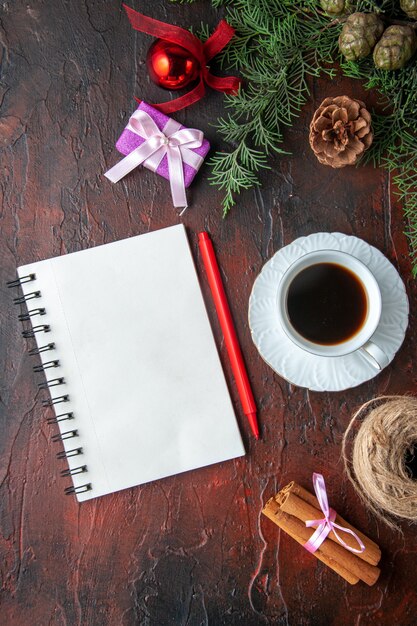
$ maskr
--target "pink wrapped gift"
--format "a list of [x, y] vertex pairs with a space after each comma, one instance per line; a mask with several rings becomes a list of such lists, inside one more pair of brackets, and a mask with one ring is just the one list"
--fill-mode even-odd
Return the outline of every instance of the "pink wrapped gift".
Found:
[[204, 137], [203, 133], [196, 129], [188, 129], [146, 103], [142, 102], [131, 117], [127, 126], [116, 143], [116, 147], [125, 157], [104, 175], [115, 183], [136, 167], [141, 164], [170, 181], [172, 195], [175, 206], [186, 207], [185, 188], [189, 186], [194, 178], [210, 148], [210, 144]]

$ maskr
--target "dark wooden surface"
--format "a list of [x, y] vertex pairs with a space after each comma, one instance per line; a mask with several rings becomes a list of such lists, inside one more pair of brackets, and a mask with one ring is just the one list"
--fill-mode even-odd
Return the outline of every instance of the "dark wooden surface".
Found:
[[[318, 164], [308, 145], [307, 130], [312, 113], [324, 96], [346, 94], [371, 98], [357, 83], [342, 80], [314, 82], [310, 99], [293, 130], [286, 135], [286, 146], [294, 155], [272, 163], [273, 171], [263, 177], [263, 188], [244, 195], [226, 220], [221, 219], [220, 194], [208, 184], [208, 168], [203, 167], [188, 194], [193, 204], [184, 216], [199, 268], [195, 233], [204, 228], [212, 233], [259, 408], [262, 439], [258, 443], [250, 436], [232, 381], [230, 387], [247, 450], [247, 457], [132, 489], [80, 505], [64, 495], [46, 410], [42, 409], [31, 359], [5, 284], [19, 264], [63, 254], [174, 224], [179, 221], [170, 201], [167, 183], [148, 171], [137, 171], [116, 186], [109, 183], [102, 173], [119, 159], [113, 145], [135, 106], [133, 94], [155, 101], [166, 95], [148, 83], [143, 58], [152, 39], [132, 31], [119, 2], [55, 0], [5, 0], [0, 3], [1, 80], [0, 85], [1, 284], [0, 549], [0, 622], [6, 626], [97, 625], [281, 625], [415, 624], [417, 607], [415, 569], [417, 542], [415, 529], [404, 526], [403, 537], [376, 523], [356, 498], [344, 475], [340, 459], [340, 440], [354, 408], [377, 394], [410, 392], [416, 390], [416, 285], [411, 278], [401, 207], [390, 198], [388, 175], [368, 167], [335, 171]], [[274, 252], [298, 236], [324, 230], [355, 234], [381, 249], [398, 268], [408, 287], [412, 316], [405, 342], [391, 365], [372, 381], [342, 393], [311, 393], [281, 380], [261, 359], [251, 341], [247, 321], [248, 296], [257, 273]], [[379, 542], [383, 551], [381, 580], [371, 589], [362, 584], [350, 587], [261, 516], [262, 503], [292, 478], [309, 488], [313, 470], [325, 473], [333, 507]], [[160, 0], [140, 7], [156, 17], [187, 26], [206, 21], [214, 26], [219, 16], [204, 2], [179, 7]], [[175, 116], [179, 121], [204, 130], [214, 147], [221, 145], [211, 124], [222, 111], [222, 96], [211, 92], [205, 100]], [[206, 300], [228, 380], [233, 381], [210, 298]]]

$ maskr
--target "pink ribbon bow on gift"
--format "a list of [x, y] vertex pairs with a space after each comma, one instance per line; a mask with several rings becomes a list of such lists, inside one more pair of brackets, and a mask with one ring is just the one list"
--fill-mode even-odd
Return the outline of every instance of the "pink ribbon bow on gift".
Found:
[[[365, 546], [356, 533], [352, 530], [335, 523], [336, 511], [329, 506], [328, 501], [324, 478], [321, 474], [313, 473], [313, 483], [315, 492], [321, 508], [324, 514], [324, 518], [317, 520], [307, 520], [305, 523], [307, 527], [314, 527], [316, 530], [308, 541], [304, 546], [309, 552], [314, 553], [321, 545], [332, 530], [341, 545], [351, 552], [360, 554], [365, 550]], [[360, 547], [360, 549], [353, 548], [346, 544], [336, 531], [336, 528], [353, 536]]]
[[187, 208], [187, 202], [185, 190], [183, 162], [198, 170], [204, 158], [191, 150], [201, 146], [204, 138], [203, 134], [200, 130], [183, 128], [175, 121], [170, 118], [161, 132], [152, 118], [144, 110], [136, 110], [129, 119], [127, 129], [145, 139], [144, 143], [136, 148], [113, 167], [104, 174], [113, 183], [117, 182], [135, 168], [143, 163], [151, 171], [156, 171], [165, 155], [167, 155], [170, 186], [174, 206]]

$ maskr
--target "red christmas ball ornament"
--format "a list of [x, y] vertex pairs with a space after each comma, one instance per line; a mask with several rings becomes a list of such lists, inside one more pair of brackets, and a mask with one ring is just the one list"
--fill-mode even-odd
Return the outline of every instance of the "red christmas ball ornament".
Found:
[[180, 45], [161, 39], [157, 39], [150, 47], [148, 51], [146, 61], [149, 74], [153, 82], [159, 86], [171, 90], [176, 90], [184, 88], [197, 79], [199, 75], [200, 69], [199, 63], [193, 55]]

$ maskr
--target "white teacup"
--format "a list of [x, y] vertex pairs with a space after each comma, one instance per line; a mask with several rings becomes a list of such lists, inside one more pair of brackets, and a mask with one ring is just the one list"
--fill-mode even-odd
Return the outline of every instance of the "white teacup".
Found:
[[[362, 262], [352, 255], [335, 250], [321, 250], [306, 254], [294, 262], [284, 274], [278, 287], [277, 300], [277, 306], [280, 322], [285, 333], [292, 342], [304, 350], [323, 357], [336, 357], [359, 351], [371, 365], [380, 370], [390, 363], [388, 358], [379, 346], [370, 340], [378, 325], [381, 314], [381, 293], [377, 282], [373, 274]], [[363, 322], [354, 334], [350, 336], [345, 340], [332, 344], [315, 343], [302, 335], [294, 328], [289, 317], [287, 304], [289, 289], [294, 279], [301, 271], [314, 265], [323, 263], [337, 264], [350, 271], [361, 284], [366, 296], [366, 312]]]

